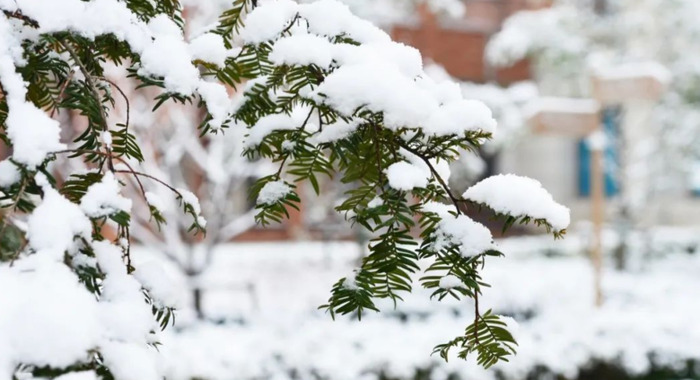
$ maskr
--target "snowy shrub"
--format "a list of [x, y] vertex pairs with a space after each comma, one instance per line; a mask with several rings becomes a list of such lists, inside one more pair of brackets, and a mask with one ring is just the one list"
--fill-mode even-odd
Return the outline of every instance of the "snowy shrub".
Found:
[[[148, 213], [157, 226], [165, 223], [166, 200], [143, 182], [162, 185], [190, 218], [190, 231], [203, 234], [208, 223], [199, 200], [190, 190], [176, 188], [148, 170], [149, 164], [130, 126], [129, 113], [118, 123], [110, 118], [118, 98], [130, 101], [117, 84], [105, 78], [108, 65], [124, 66], [140, 86], [159, 90], [152, 102], [153, 110], [167, 102], [194, 103], [207, 112], [198, 132], [216, 137], [230, 130], [245, 131], [243, 154], [250, 159], [267, 158], [279, 167], [253, 184], [250, 197], [257, 200], [255, 220], [263, 225], [283, 219], [289, 207], [298, 207], [297, 183], [303, 182], [320, 192], [318, 176], [336, 176], [353, 187], [336, 210], [374, 234], [368, 254], [351, 278], [338, 280], [324, 309], [332, 315], [354, 313], [360, 318], [380, 297], [398, 301], [408, 292], [420, 258], [432, 261], [420, 283], [438, 297], [473, 298], [475, 317], [461, 336], [435, 348], [446, 360], [450, 347], [457, 347], [461, 358], [473, 353], [486, 368], [514, 353], [516, 342], [496, 314], [478, 309], [483, 284], [478, 273], [488, 257], [497, 256], [489, 230], [465, 216], [466, 206], [494, 207], [506, 224], [535, 222], [559, 236], [564, 235], [569, 215], [537, 182], [510, 175], [483, 182], [459, 196], [448, 187], [449, 165], [463, 150], [475, 150], [495, 132], [496, 122], [484, 103], [463, 98], [459, 87], [449, 82], [435, 82], [424, 75], [420, 54], [414, 49], [391, 41], [386, 33], [351, 14], [347, 7], [333, 0], [301, 4], [287, 0], [265, 1], [238, 0], [208, 29], [186, 40], [180, 6], [176, 0], [18, 0], [1, 2], [0, 33], [1, 135], [13, 154], [0, 165], [4, 225], [23, 231], [23, 242], [0, 266], [0, 378], [55, 377], [71, 372], [70, 378], [160, 379], [155, 359], [160, 330], [172, 322], [177, 301], [158, 268], [131, 264], [130, 224], [135, 214]], [[61, 143], [59, 111], [67, 111], [87, 122], [74, 141]], [[58, 155], [87, 164], [90, 169], [58, 176], [51, 165]], [[122, 190], [132, 181], [148, 206], [138, 210]]]

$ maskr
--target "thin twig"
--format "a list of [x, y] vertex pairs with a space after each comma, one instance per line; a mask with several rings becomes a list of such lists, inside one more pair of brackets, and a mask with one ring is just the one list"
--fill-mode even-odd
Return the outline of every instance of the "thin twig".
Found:
[[[98, 106], [100, 113], [100, 122], [103, 132], [109, 132], [109, 128], [107, 122], [107, 114], [102, 104], [102, 100], [97, 87], [91, 75], [78, 56], [74, 48], [68, 43], [59, 42], [69, 53], [72, 58], [79, 67], [85, 78], [86, 83], [90, 89], [96, 102], [100, 105]], [[107, 157], [108, 169], [114, 173], [114, 167], [110, 147], [106, 146], [105, 149], [109, 155]]]
[[[479, 289], [475, 287], [474, 292], [474, 296], [475, 306], [474, 311], [475, 315], [474, 324], [474, 335], [475, 345], [479, 346], [478, 329], [478, 325], [480, 316], [479, 305]], [[475, 262], [474, 267], [476, 267], [476, 263]], [[473, 269], [476, 270], [476, 268]]]
[[375, 123], [371, 123], [374, 132], [375, 142], [374, 141], [377, 164], [378, 176], [379, 182], [382, 182], [383, 176], [383, 172], [381, 156], [381, 147], [379, 135], [379, 126]]
[[[107, 156], [108, 153], [92, 150], [80, 149], [69, 149], [53, 152], [53, 154], [75, 153], [94, 154], [103, 156]], [[127, 161], [120, 157], [116, 156], [112, 156], [112, 158], [117, 160], [124, 164], [128, 168], [133, 172], [133, 168], [131, 166]], [[145, 200], [146, 196], [145, 193], [145, 189], [142, 183], [138, 177], [134, 176], [135, 179]]]
[[[66, 89], [72, 80], [73, 77], [75, 73], [74, 69], [73, 71], [72, 69], [69, 75], [61, 87], [59, 93], [57, 97], [57, 100], [59, 103]], [[52, 118], [54, 117], [55, 113], [59, 108], [58, 106], [51, 111], [50, 116]]]
[[5, 10], [3, 10], [4, 15], [9, 18], [13, 18], [21, 20], [26, 24], [30, 25], [34, 28], [39, 28], [40, 26], [38, 22], [32, 18], [23, 14], [20, 10], [11, 11]]
[[176, 194], [180, 197], [182, 197], [182, 193], [172, 186], [161, 180], [149, 174], [135, 171], [132, 169], [128, 169], [130, 170], [115, 170], [115, 173], [123, 173], [132, 174], [136, 176], [141, 176], [147, 178], [148, 178], [157, 182], [164, 186]]
[[129, 123], [130, 121], [130, 103], [128, 98], [121, 88], [115, 83], [112, 81], [106, 78], [103, 79], [110, 84], [115, 87], [122, 96], [125, 102], [126, 106], [126, 114], [125, 129], [128, 134]]
[[[284, 166], [287, 160], [291, 155], [291, 152], [288, 152], [285, 156], [281, 162], [277, 172], [275, 176], [278, 181], [281, 177], [281, 174]], [[303, 130], [307, 124], [313, 114], [314, 108], [312, 107], [309, 113], [303, 123], [298, 129], [297, 127], [297, 132], [299, 132]]]
[[288, 26], [279, 34], [284, 35], [288, 32], [289, 32], [296, 22], [300, 17], [299, 13], [296, 13], [294, 17]]
[[454, 205], [456, 209], [458, 214], [464, 214], [460, 207], [460, 203], [464, 203], [465, 201], [456, 197], [451, 191], [448, 186], [444, 180], [439, 174], [432, 164], [428, 158], [423, 156], [416, 150], [405, 144], [398, 144], [411, 153], [415, 155], [425, 162], [429, 168], [433, 176], [440, 184], [447, 194], [450, 199]]

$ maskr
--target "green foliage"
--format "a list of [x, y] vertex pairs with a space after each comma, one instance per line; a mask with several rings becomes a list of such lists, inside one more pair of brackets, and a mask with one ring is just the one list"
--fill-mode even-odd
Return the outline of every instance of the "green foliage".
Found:
[[[499, 220], [503, 220], [502, 232], [504, 233], [515, 224], [526, 225], [531, 223], [539, 227], [544, 227], [548, 233], [552, 233], [555, 239], [562, 239], [566, 233], [566, 229], [560, 230], [555, 229], [546, 219], [540, 218], [534, 218], [526, 215], [520, 216], [514, 216], [509, 214], [497, 212], [494, 211], [494, 219]], [[478, 207], [479, 211], [484, 207], [489, 207], [485, 204], [469, 202], [470, 204], [474, 204]]]
[[320, 189], [319, 182], [316, 175], [319, 173], [326, 174], [329, 178], [332, 177], [333, 168], [330, 162], [325, 156], [321, 149], [312, 145], [307, 142], [303, 142], [295, 145], [292, 152], [293, 161], [289, 165], [290, 169], [286, 172], [295, 178], [296, 183], [307, 180], [312, 186], [316, 194], [320, 194]]
[[251, 1], [247, 0], [234, 0], [231, 7], [222, 13], [219, 18], [219, 24], [215, 30], [215, 32], [223, 37], [227, 48], [232, 48], [232, 40], [233, 34], [239, 32], [243, 25], [243, 17], [252, 7]]
[[[255, 217], [256, 222], [264, 226], [273, 222], [280, 223], [285, 217], [289, 219], [289, 213], [286, 207], [292, 207], [298, 211], [299, 207], [296, 205], [301, 202], [301, 201], [298, 195], [293, 190], [283, 197], [272, 203], [268, 203], [256, 204], [256, 209], [260, 210]], [[251, 188], [251, 198], [255, 197], [266, 184], [270, 182], [279, 180], [279, 175], [271, 175], [259, 179]], [[287, 185], [294, 189], [296, 185], [287, 183]]]
[[355, 313], [360, 321], [365, 308], [377, 312], [379, 311], [374, 304], [372, 300], [372, 292], [369, 290], [372, 286], [371, 276], [365, 272], [361, 271], [353, 278], [341, 278], [332, 288], [333, 297], [329, 299], [328, 304], [322, 305], [318, 308], [328, 310], [330, 314], [335, 320], [336, 313], [343, 314]]
[[[377, 299], [391, 299], [395, 306], [412, 287], [414, 277], [440, 301], [446, 297], [474, 299], [474, 322], [466, 328], [464, 335], [434, 349], [446, 360], [450, 349], [456, 346], [462, 359], [475, 352], [479, 364], [488, 367], [514, 353], [516, 344], [504, 323], [489, 311], [481, 314], [477, 301], [485, 284], [478, 273], [488, 258], [502, 256], [498, 251], [485, 251], [471, 257], [462, 256], [459, 245], [436, 245], [441, 216], [424, 210], [427, 202], [450, 202], [456, 216], [462, 214], [467, 201], [455, 196], [434, 165], [453, 162], [463, 150], [475, 151], [492, 135], [478, 130], [442, 136], [428, 134], [417, 125], [387, 127], [383, 114], [363, 105], [350, 114], [341, 113], [322, 101], [325, 95], [309, 96], [338, 66], [323, 68], [313, 65], [276, 65], [269, 59], [273, 40], [255, 44], [245, 44], [236, 55], [226, 58], [223, 68], [209, 62], [194, 61], [203, 76], [218, 80], [238, 90], [242, 98], [222, 127], [253, 128], [261, 119], [273, 115], [295, 120], [299, 111], [308, 112], [304, 118], [264, 136], [258, 144], [247, 146], [244, 155], [252, 160], [265, 159], [279, 165], [276, 173], [261, 178], [250, 188], [250, 199], [258, 200], [261, 189], [271, 182], [284, 182], [291, 190], [278, 199], [256, 203], [256, 221], [263, 226], [289, 217], [289, 208], [299, 209], [298, 185], [307, 184], [318, 194], [323, 191], [323, 180], [333, 178], [349, 186], [341, 203], [335, 208], [349, 223], [372, 234], [367, 253], [354, 274], [336, 282], [327, 303], [321, 306], [332, 316], [352, 314], [360, 318], [369, 310], [378, 312]], [[141, 180], [152, 180], [174, 191], [183, 212], [193, 218], [188, 231], [205, 234], [205, 223], [198, 206], [187, 195], [147, 173], [133, 171], [128, 160], [145, 161], [134, 132], [129, 130], [129, 100], [119, 86], [105, 78], [104, 64], [127, 65], [128, 77], [139, 83], [137, 87], [157, 90], [151, 106], [154, 111], [169, 101], [205, 108], [204, 100], [198, 94], [178, 94], [167, 90], [163, 78], [139, 74], [140, 57], [123, 41], [110, 34], [90, 39], [68, 30], [41, 35], [22, 44], [26, 64], [17, 69], [28, 84], [28, 100], [52, 114], [60, 110], [72, 111], [88, 122], [73, 141], [75, 148], [53, 154], [36, 169], [19, 168], [23, 179], [3, 190], [0, 205], [7, 212], [30, 212], [42, 190], [33, 177], [42, 172], [68, 201], [79, 204], [89, 187], [101, 181], [108, 171], [134, 180], [142, 196], [146, 195]], [[431, 170], [427, 185], [407, 190], [392, 189], [386, 176], [386, 168], [411, 156]], [[91, 220], [93, 240], [106, 240], [105, 226], [117, 225], [112, 243], [121, 247], [128, 274], [133, 271], [128, 243], [131, 215], [122, 211]], [[252, 0], [233, 0], [231, 8], [222, 14], [213, 32], [222, 36], [226, 47], [233, 50], [246, 16], [257, 4]], [[185, 27], [178, 0], [125, 0], [126, 6], [144, 22], [164, 13], [181, 28]], [[4, 216], [0, 238], [0, 260], [8, 261], [25, 251], [23, 233]], [[63, 153], [95, 170], [56, 181], [47, 168], [50, 162]], [[99, 298], [104, 274], [100, 268], [75, 264], [66, 256], [66, 264], [73, 267], [85, 287]], [[161, 328], [174, 322], [174, 309], [157, 304], [144, 290], [144, 296]], [[351, 123], [355, 129], [336, 139], [320, 142], [315, 137], [336, 123]], [[516, 223], [532, 223], [552, 229], [545, 220], [501, 215], [504, 219], [504, 230]], [[115, 106], [118, 92], [126, 103], [126, 120], [116, 123], [109, 117]], [[7, 144], [11, 144], [6, 132], [7, 100], [5, 96], [0, 97], [0, 137]], [[210, 125], [213, 116], [206, 111], [199, 126], [201, 134], [226, 132]], [[90, 361], [103, 378], [112, 378], [96, 351]], [[360, 45], [345, 34], [326, 37], [333, 44]], [[167, 222], [159, 210], [149, 205], [150, 218], [158, 227]], [[458, 278], [461, 285], [444, 289], [439, 284], [447, 275]], [[79, 252], [89, 258], [96, 257], [87, 241], [78, 242]], [[298, 14], [280, 34], [289, 35], [292, 26], [305, 22]], [[51, 373], [51, 368], [36, 369], [34, 374]], [[107, 133], [111, 138], [111, 144], [104, 142]], [[566, 231], [554, 231], [558, 238]], [[17, 14], [4, 16], [23, 19]]]
[[24, 236], [21, 230], [15, 226], [10, 224], [4, 219], [4, 218], [1, 222], [3, 227], [0, 231], [0, 262], [9, 262], [16, 258], [17, 253], [21, 250], [24, 244]]
[[517, 345], [511, 333], [507, 330], [507, 326], [498, 316], [493, 314], [490, 309], [482, 315], [477, 317], [473, 323], [467, 327], [463, 336], [458, 337], [447, 343], [436, 346], [433, 353], [438, 353], [443, 359], [447, 361], [449, 357], [449, 352], [451, 348], [458, 348], [458, 358], [466, 359], [470, 354], [477, 353], [477, 363], [487, 368], [501, 361], [508, 361], [507, 357], [515, 353], [515, 346]]

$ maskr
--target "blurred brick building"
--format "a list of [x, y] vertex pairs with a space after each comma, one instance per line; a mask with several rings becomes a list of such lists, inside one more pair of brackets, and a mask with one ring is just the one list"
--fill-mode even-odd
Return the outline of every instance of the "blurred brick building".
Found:
[[426, 5], [420, 8], [418, 17], [400, 25], [395, 26], [391, 32], [394, 39], [419, 49], [426, 60], [431, 60], [443, 66], [454, 77], [463, 80], [477, 82], [495, 82], [507, 84], [529, 78], [529, 68], [527, 62], [521, 62], [509, 68], [497, 69], [487, 64], [484, 58], [485, 47], [490, 37], [500, 29], [504, 20], [517, 11], [542, 8], [548, 6], [550, 0], [464, 0], [467, 9], [465, 17], [459, 20], [442, 18], [431, 13]]

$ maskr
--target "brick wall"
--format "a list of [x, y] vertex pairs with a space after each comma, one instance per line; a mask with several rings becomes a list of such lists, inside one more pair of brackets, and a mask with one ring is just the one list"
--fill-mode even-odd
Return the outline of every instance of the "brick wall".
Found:
[[520, 62], [509, 68], [497, 69], [486, 64], [484, 58], [484, 50], [490, 36], [498, 30], [505, 19], [512, 14], [521, 10], [542, 8], [548, 6], [551, 0], [465, 0], [468, 12], [463, 20], [441, 20], [424, 7], [419, 10], [420, 15], [418, 24], [397, 25], [392, 31], [392, 37], [396, 40], [418, 48], [426, 60], [431, 60], [442, 65], [453, 76], [459, 79], [477, 82], [489, 82], [493, 81], [506, 84], [530, 78], [528, 62]]

